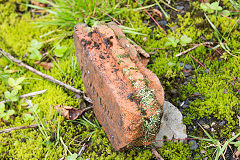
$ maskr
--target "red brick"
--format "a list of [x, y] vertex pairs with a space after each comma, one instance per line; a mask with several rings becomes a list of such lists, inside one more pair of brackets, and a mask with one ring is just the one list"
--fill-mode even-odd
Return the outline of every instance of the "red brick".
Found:
[[[99, 122], [102, 126], [112, 145], [117, 150], [124, 149], [133, 146], [145, 145], [150, 144], [155, 137], [159, 129], [161, 116], [162, 116], [164, 99], [164, 92], [159, 80], [156, 75], [145, 67], [148, 60], [138, 55], [138, 51], [143, 52], [140, 48], [129, 43], [122, 31], [119, 27], [112, 23], [99, 25], [93, 29], [88, 27], [84, 24], [79, 24], [75, 26], [74, 36], [76, 53], [78, 58], [83, 80], [86, 90], [86, 94], [93, 100], [94, 112]], [[143, 127], [148, 121], [148, 128]], [[150, 119], [154, 116], [158, 118], [155, 120]]]

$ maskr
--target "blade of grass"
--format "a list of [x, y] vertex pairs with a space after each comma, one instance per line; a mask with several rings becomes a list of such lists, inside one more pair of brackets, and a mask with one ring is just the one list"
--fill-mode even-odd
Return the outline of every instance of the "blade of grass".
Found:
[[149, 8], [155, 6], [157, 4], [155, 3], [147, 6], [146, 6], [138, 8], [133, 9], [133, 11], [136, 11]]
[[163, 4], [176, 11], [179, 12], [179, 11], [180, 10], [176, 9], [164, 1], [162, 0], [160, 0]]
[[56, 140], [59, 141], [60, 135], [60, 123], [61, 117], [62, 105], [61, 106], [61, 107], [58, 118], [57, 131], [57, 136]]

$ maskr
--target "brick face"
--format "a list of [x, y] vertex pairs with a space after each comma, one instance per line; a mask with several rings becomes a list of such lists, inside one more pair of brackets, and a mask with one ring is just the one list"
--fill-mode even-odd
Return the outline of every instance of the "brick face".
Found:
[[[151, 143], [152, 138], [146, 142], [142, 140], [146, 134], [143, 128], [146, 118], [147, 120], [158, 112], [161, 117], [162, 113], [162, 109], [164, 98], [163, 90], [161, 85], [155, 74], [145, 68], [140, 59], [139, 60], [131, 59], [134, 57], [130, 55], [130, 51], [124, 47], [119, 41], [115, 31], [116, 29], [121, 30], [113, 24], [109, 25], [100, 25], [94, 29], [92, 29], [83, 24], [79, 24], [75, 26], [74, 36], [76, 52], [80, 68], [82, 71], [82, 77], [86, 90], [86, 94], [93, 100], [94, 112], [99, 122], [102, 126], [112, 145], [116, 150], [124, 149], [130, 146], [147, 144]], [[146, 104], [143, 100], [145, 97], [141, 95], [142, 91], [145, 91], [146, 81], [149, 81], [148, 88], [148, 92], [154, 95], [148, 106]], [[126, 44], [132, 47], [130, 43]]]

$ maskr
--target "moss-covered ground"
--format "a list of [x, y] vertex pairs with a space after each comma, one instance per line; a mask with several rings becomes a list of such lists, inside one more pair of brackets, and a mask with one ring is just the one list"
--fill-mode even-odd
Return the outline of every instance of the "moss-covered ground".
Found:
[[[214, 42], [214, 46], [220, 45], [213, 28], [208, 21], [200, 7], [201, 1], [184, 1], [189, 7], [180, 13], [163, 6], [172, 19], [168, 20], [164, 28], [168, 34], [168, 37], [157, 27], [146, 13], [142, 10], [133, 10], [140, 7], [134, 2], [126, 2], [129, 8], [116, 17], [123, 25], [134, 28], [142, 28], [139, 32], [147, 35], [140, 35], [126, 34], [131, 39], [144, 48], [148, 52], [156, 52], [152, 56], [148, 66], [159, 78], [165, 90], [167, 100], [176, 105], [182, 112], [189, 136], [207, 137], [197, 123], [201, 123], [214, 138], [221, 138], [222, 142], [230, 138], [232, 133], [238, 134], [239, 130], [240, 98], [240, 43], [239, 12], [228, 17], [218, 14], [207, 14], [209, 19], [224, 37], [231, 53], [239, 57], [231, 56], [220, 46], [215, 50], [206, 46], [201, 46], [179, 57], [174, 56], [192, 46], [165, 47], [169, 37], [179, 38], [183, 35], [190, 37], [193, 44], [199, 44], [203, 42]], [[78, 153], [85, 142], [86, 148], [81, 157], [91, 159], [154, 159], [154, 156], [148, 146], [121, 152], [114, 151], [104, 132], [95, 120], [92, 110], [85, 113], [83, 118], [79, 118], [74, 121], [69, 121], [58, 115], [54, 108], [55, 105], [73, 106], [77, 108], [84, 107], [82, 100], [77, 98], [74, 93], [42, 78], [23, 68], [19, 67], [1, 55], [0, 60], [0, 101], [4, 100], [4, 92], [12, 90], [8, 82], [9, 77], [16, 79], [21, 77], [25, 77], [18, 95], [46, 89], [45, 93], [28, 99], [38, 108], [36, 112], [31, 111], [24, 99], [7, 103], [4, 113], [11, 109], [15, 110], [15, 114], [7, 120], [1, 119], [0, 124], [0, 130], [11, 127], [22, 126], [39, 123], [41, 119], [45, 127], [29, 129], [16, 130], [9, 133], [0, 134], [0, 159], [59, 159], [72, 153]], [[68, 55], [50, 61], [55, 65], [49, 70], [45, 70], [42, 66], [35, 64], [33, 60], [29, 59], [29, 48], [32, 40], [36, 39], [41, 42], [45, 42], [40, 51], [44, 53], [48, 52], [52, 54], [51, 48], [55, 45], [54, 41], [50, 43], [46, 42], [54, 35], [40, 37], [46, 33], [57, 28], [52, 26], [47, 26], [38, 28], [31, 22], [36, 21], [38, 15], [33, 13], [25, 4], [29, 1], [21, 0], [0, 0], [0, 48], [20, 59], [34, 68], [78, 89], [83, 89], [83, 85], [75, 54], [72, 35], [66, 38], [60, 43], [69, 49]], [[203, 141], [197, 140], [199, 146], [193, 149], [187, 141], [184, 143], [167, 141], [158, 151], [164, 159], [203, 159], [207, 157], [212, 160], [216, 148]], [[231, 12], [235, 10], [229, 0], [223, 0], [219, 4]], [[185, 65], [191, 65], [191, 71], [187, 77]], [[171, 5], [175, 7], [184, 2], [175, 0]], [[142, 5], [147, 6], [155, 2], [146, 1]], [[181, 108], [183, 102], [188, 102], [186, 108]], [[153, 16], [158, 19], [157, 15]]]

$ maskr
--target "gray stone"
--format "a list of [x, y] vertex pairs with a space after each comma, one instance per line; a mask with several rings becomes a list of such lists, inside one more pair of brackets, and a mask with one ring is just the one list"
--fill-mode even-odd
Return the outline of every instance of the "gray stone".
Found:
[[184, 8], [184, 6], [177, 6], [176, 9], [181, 10], [185, 9]]
[[192, 68], [192, 66], [187, 64], [184, 66], [184, 69], [191, 70]]
[[221, 126], [225, 125], [226, 122], [224, 120], [220, 122], [219, 125], [220, 126]]
[[179, 64], [180, 68], [181, 67], [185, 64], [181, 62]]
[[194, 140], [190, 140], [192, 141], [189, 141], [190, 146], [191, 144], [190, 149], [193, 150], [194, 150], [198, 148], [198, 145], [196, 141]]
[[162, 26], [166, 26], [168, 24], [166, 20], [161, 20], [157, 22], [159, 23], [158, 24]]
[[185, 104], [184, 104], [180, 107], [184, 109], [185, 109], [189, 107], [189, 105]]
[[186, 130], [186, 126], [183, 124], [182, 119], [182, 115], [178, 108], [174, 106], [174, 105], [167, 101], [164, 102], [163, 111], [163, 116], [161, 121], [160, 130], [156, 137], [156, 142], [153, 144], [157, 147], [161, 147], [163, 145], [163, 141], [162, 141], [165, 136], [169, 139], [183, 139], [187, 138]]

